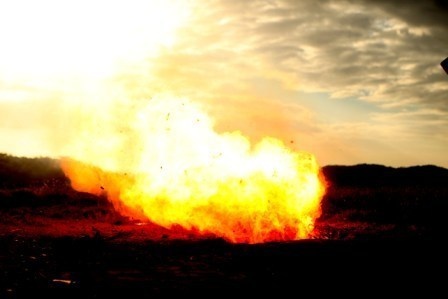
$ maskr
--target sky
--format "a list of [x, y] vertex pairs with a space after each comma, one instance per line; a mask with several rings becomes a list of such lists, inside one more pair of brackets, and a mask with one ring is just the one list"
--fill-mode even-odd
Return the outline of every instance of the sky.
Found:
[[67, 154], [66, 146], [79, 136], [85, 120], [90, 124], [101, 125], [101, 120], [120, 117], [108, 114], [111, 108], [125, 110], [160, 94], [188, 99], [199, 104], [214, 121], [214, 127], [217, 132], [239, 131], [255, 143], [265, 136], [276, 137], [295, 150], [313, 153], [321, 165], [351, 165], [365, 163], [400, 167], [431, 164], [448, 168], [448, 76], [439, 65], [448, 55], [448, 1], [360, 0], [267, 0], [111, 1], [0, 0], [0, 152], [23, 156], [59, 156]]

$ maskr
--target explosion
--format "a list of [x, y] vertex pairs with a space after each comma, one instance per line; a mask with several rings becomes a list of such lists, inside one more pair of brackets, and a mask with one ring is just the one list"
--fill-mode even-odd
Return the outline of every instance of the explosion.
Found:
[[133, 218], [152, 222], [168, 228], [178, 225], [186, 229], [213, 234], [238, 243], [257, 243], [270, 241], [295, 240], [309, 237], [313, 230], [315, 219], [320, 216], [320, 202], [325, 191], [325, 183], [319, 167], [314, 156], [308, 153], [291, 151], [279, 140], [267, 137], [254, 145], [239, 132], [219, 133], [214, 131], [212, 121], [198, 105], [185, 99], [157, 97], [130, 109], [113, 109], [115, 115], [98, 124], [84, 127], [79, 138], [73, 145], [74, 156], [62, 160], [62, 168], [76, 190], [100, 195], [105, 194], [119, 212]]
[[[292, 240], [309, 237], [313, 230], [315, 220], [320, 214], [320, 202], [325, 190], [325, 183], [314, 155], [289, 149], [279, 140], [267, 136], [255, 144], [239, 132], [218, 133], [214, 129], [214, 122], [197, 103], [171, 96], [162, 96], [163, 91], [196, 97], [201, 103], [212, 98], [188, 92], [182, 85], [170, 84], [179, 75], [168, 70], [183, 68], [176, 60], [169, 62], [165, 72], [159, 71], [155, 61], [166, 61], [182, 43], [176, 44], [176, 39], [184, 27], [194, 25], [200, 5], [178, 0], [87, 1], [82, 0], [69, 3], [52, 0], [41, 1], [9, 2], [0, 4], [0, 34], [3, 49], [0, 58], [0, 77], [3, 87], [0, 97], [14, 103], [13, 116], [6, 109], [1, 118], [21, 129], [25, 120], [32, 125], [32, 133], [26, 131], [25, 138], [17, 138], [15, 130], [6, 143], [14, 142], [23, 154], [31, 155], [43, 147], [51, 156], [66, 157], [62, 159], [62, 168], [76, 190], [107, 196], [117, 210], [127, 216], [171, 228], [178, 226], [206, 234], [210, 233], [233, 242], [255, 243], [278, 240]], [[22, 101], [31, 114], [28, 121], [23, 119]], [[182, 83], [187, 76], [181, 71], [177, 81]], [[42, 99], [47, 99], [49, 105], [36, 106]], [[159, 95], [147, 100], [135, 100], [141, 98], [149, 98], [153, 91]], [[212, 88], [203, 94], [217, 94]], [[192, 89], [197, 90], [196, 84], [189, 83]]]

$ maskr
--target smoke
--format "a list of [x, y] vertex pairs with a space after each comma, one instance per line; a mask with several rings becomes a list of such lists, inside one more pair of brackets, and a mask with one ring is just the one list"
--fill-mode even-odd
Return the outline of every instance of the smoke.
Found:
[[[0, 60], [0, 152], [24, 156], [42, 156], [57, 157], [73, 155], [85, 150], [81, 148], [79, 140], [83, 140], [92, 147], [103, 148], [107, 154], [110, 142], [129, 144], [133, 130], [129, 128], [129, 115], [135, 115], [152, 97], [162, 97], [187, 98], [201, 104], [203, 110], [216, 121], [214, 128], [221, 133], [240, 130], [254, 144], [266, 136], [280, 138], [292, 148], [301, 143], [297, 135], [306, 133], [307, 127], [303, 124], [309, 121], [309, 115], [297, 105], [289, 105], [278, 92], [278, 86], [271, 86], [264, 81], [256, 84], [258, 88], [248, 89], [253, 74], [246, 69], [236, 72], [233, 63], [238, 62], [244, 56], [231, 56], [231, 68], [216, 62], [228, 57], [211, 50], [207, 35], [201, 41], [197, 29], [202, 29], [204, 20], [195, 23], [190, 16], [191, 9], [190, 2], [178, 1], [79, 1], [67, 5], [54, 0], [45, 0], [38, 3], [22, 1], [0, 4], [0, 38], [2, 45]], [[88, 126], [95, 128], [94, 136], [85, 137]], [[197, 20], [201, 19], [199, 12], [208, 16], [204, 10], [194, 10]]]
[[[84, 122], [96, 122], [100, 125], [117, 101], [132, 100], [131, 91], [132, 87], [117, 85], [115, 79], [123, 75], [124, 70], [139, 68], [149, 57], [156, 57], [162, 48], [168, 47], [174, 42], [175, 32], [187, 18], [189, 9], [185, 3], [176, 0], [164, 1], [147, 1], [141, 0], [119, 1], [76, 1], [72, 2], [51, 0], [35, 1], [0, 1], [0, 40], [2, 47], [0, 54], [0, 152], [26, 156], [47, 156], [56, 157], [67, 154], [67, 148], [73, 138], [78, 138]], [[127, 89], [126, 95], [122, 95], [122, 89]], [[145, 77], [140, 77], [138, 81], [144, 81]]]

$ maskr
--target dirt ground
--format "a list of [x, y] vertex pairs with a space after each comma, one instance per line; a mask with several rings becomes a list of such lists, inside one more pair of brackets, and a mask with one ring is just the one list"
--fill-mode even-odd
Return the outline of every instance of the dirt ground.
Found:
[[[415, 237], [387, 225], [371, 225], [359, 223], [319, 222], [316, 229], [322, 231], [314, 239], [258, 244], [231, 244], [222, 239], [211, 236], [201, 236], [178, 228], [170, 230], [151, 224], [120, 220], [119, 216], [108, 216], [103, 219], [70, 217], [54, 218], [55, 210], [64, 211], [64, 207], [48, 206], [31, 212], [26, 206], [2, 211], [0, 230], [0, 298], [30, 298], [38, 295], [42, 298], [115, 298], [130, 296], [141, 298], [165, 297], [176, 295], [233, 296], [240, 294], [263, 297], [267, 294], [288, 295], [301, 290], [323, 295], [327, 293], [356, 296], [361, 288], [363, 294], [403, 294], [423, 291], [428, 294], [446, 289], [447, 247], [440, 239], [422, 236]], [[65, 206], [74, 216], [77, 208], [88, 212], [88, 205]]]
[[437, 241], [393, 240], [310, 240], [250, 245], [228, 243], [220, 239], [147, 241], [137, 242], [114, 241], [87, 237], [21, 237], [9, 235], [0, 239], [0, 257], [1, 267], [0, 280], [0, 298], [26, 298], [37, 296], [67, 298], [118, 298], [114, 296], [148, 296], [139, 298], [174, 295], [223, 295], [250, 294], [254, 296], [262, 296], [270, 293], [285, 295], [300, 291], [322, 294], [329, 292], [335, 295], [375, 295], [388, 294], [403, 295], [421, 291], [428, 295], [446, 291], [447, 246]]
[[[437, 184], [417, 184], [407, 181], [387, 185], [382, 181], [369, 186], [359, 181], [360, 175], [354, 175], [358, 180], [355, 185], [341, 182], [330, 187], [322, 203], [322, 216], [317, 220], [314, 236], [305, 240], [256, 244], [233, 244], [211, 235], [202, 235], [176, 227], [168, 229], [149, 223], [143, 223], [118, 215], [106, 199], [72, 190], [66, 180], [53, 174], [43, 182], [19, 184], [16, 178], [7, 184], [0, 185], [0, 298], [147, 298], [181, 296], [233, 297], [243, 295], [253, 298], [271, 296], [275, 298], [306, 295], [322, 297], [326, 295], [357, 298], [395, 296], [403, 297], [421, 295], [425, 298], [443, 297], [447, 291], [448, 247], [445, 243], [446, 227], [446, 209], [448, 205], [448, 185], [444, 171]], [[337, 179], [345, 176], [337, 172]]]

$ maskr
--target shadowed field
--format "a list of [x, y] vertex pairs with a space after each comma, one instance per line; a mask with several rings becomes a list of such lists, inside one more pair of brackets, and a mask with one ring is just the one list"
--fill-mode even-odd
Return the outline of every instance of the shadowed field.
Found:
[[445, 212], [448, 206], [448, 170], [430, 165], [405, 168], [392, 168], [379, 165], [327, 166], [322, 169], [330, 185], [322, 203], [322, 215], [318, 220], [313, 238], [306, 240], [249, 245], [245, 244], [232, 244], [213, 236], [202, 236], [180, 228], [166, 229], [150, 223], [141, 223], [119, 215], [105, 198], [74, 191], [55, 160], [45, 158], [31, 159], [0, 155], [0, 298], [28, 298], [30, 294], [79, 298], [93, 298], [136, 295], [169, 295], [202, 294], [211, 296], [244, 292], [260, 296], [272, 291], [276, 294], [298, 291], [302, 286], [317, 292], [330, 291], [334, 294], [355, 294], [360, 287], [370, 293], [395, 292], [400, 295], [424, 289], [426, 295], [443, 290], [445, 281], [443, 274], [448, 267], [444, 238], [446, 230]]

